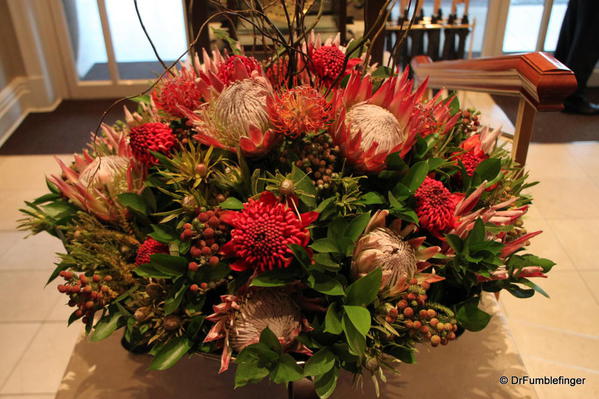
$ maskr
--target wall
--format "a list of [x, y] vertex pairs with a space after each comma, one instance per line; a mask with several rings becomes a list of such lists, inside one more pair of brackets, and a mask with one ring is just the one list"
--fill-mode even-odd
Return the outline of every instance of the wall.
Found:
[[21, 57], [17, 39], [8, 9], [7, 0], [0, 0], [0, 91], [4, 88], [16, 77], [24, 74], [24, 65]]

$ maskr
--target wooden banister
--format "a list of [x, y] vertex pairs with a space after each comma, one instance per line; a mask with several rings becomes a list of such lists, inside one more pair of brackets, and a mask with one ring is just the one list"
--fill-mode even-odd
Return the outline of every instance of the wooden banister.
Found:
[[417, 81], [421, 82], [428, 76], [430, 88], [477, 91], [495, 94], [520, 96], [516, 129], [512, 146], [512, 156], [517, 162], [524, 165], [534, 123], [535, 111], [560, 111], [563, 107], [563, 100], [575, 91], [577, 84], [573, 72], [549, 54], [539, 52], [513, 55], [467, 60], [444, 61], [434, 62], [427, 56], [417, 56], [412, 60], [411, 65]]

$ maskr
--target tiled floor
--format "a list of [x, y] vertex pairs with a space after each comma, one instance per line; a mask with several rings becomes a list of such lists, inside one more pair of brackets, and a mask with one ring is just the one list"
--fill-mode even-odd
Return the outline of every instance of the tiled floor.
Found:
[[[501, 294], [501, 303], [507, 315], [511, 331], [531, 377], [558, 376], [587, 378], [582, 386], [536, 386], [540, 399], [589, 398], [599, 397], [599, 288], [599, 263], [595, 262], [594, 250], [597, 246], [599, 231], [599, 143], [576, 143], [572, 144], [536, 144], [531, 146], [528, 166], [534, 178], [540, 179], [543, 183], [530, 189], [536, 198], [536, 206], [528, 214], [528, 230], [544, 230], [544, 234], [534, 239], [531, 246], [533, 252], [555, 260], [558, 264], [547, 280], [538, 281], [551, 296], [550, 300], [540, 296], [525, 300], [517, 299], [506, 293]], [[22, 241], [23, 234], [15, 231], [17, 214], [16, 209], [22, 201], [44, 192], [43, 174], [56, 172], [53, 159], [47, 156], [0, 157], [0, 315], [0, 338], [2, 353], [0, 360], [0, 399], [53, 398], [77, 337], [81, 332], [80, 326], [65, 327], [68, 310], [52, 284], [43, 288], [52, 267], [53, 254], [61, 249], [58, 241], [44, 235]]]

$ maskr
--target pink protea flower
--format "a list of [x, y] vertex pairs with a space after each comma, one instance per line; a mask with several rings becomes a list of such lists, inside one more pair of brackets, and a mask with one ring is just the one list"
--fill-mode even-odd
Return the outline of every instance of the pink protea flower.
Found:
[[272, 125], [276, 131], [292, 138], [296, 138], [306, 133], [315, 133], [322, 129], [326, 128], [331, 119], [332, 114], [330, 105], [322, 95], [312, 87], [303, 85], [284, 92], [280, 95], [276, 95], [268, 98], [267, 109]]
[[278, 339], [284, 350], [310, 354], [310, 350], [295, 340], [302, 331], [310, 329], [298, 306], [293, 300], [285, 288], [251, 288], [242, 296], [225, 295], [221, 297], [222, 303], [213, 307], [215, 313], [205, 318], [215, 323], [205, 338], [204, 342], [221, 341], [223, 348], [221, 359], [221, 367], [219, 373], [226, 371], [233, 351], [239, 352], [249, 345], [259, 342], [260, 335], [265, 328], [269, 328]]
[[85, 151], [80, 155], [76, 155], [72, 166], [66, 166], [58, 157], [57, 159], [62, 171], [62, 176], [51, 176], [47, 179], [58, 187], [61, 193], [77, 206], [105, 221], [110, 222], [126, 215], [127, 211], [116, 199], [119, 194], [126, 192], [141, 192], [145, 175], [144, 169], [133, 157], [127, 142], [127, 137], [125, 133], [104, 125], [102, 135], [94, 136], [90, 147], [94, 152]]
[[362, 77], [356, 73], [352, 74], [345, 89], [336, 89], [332, 99], [333, 108], [337, 114], [335, 123], [330, 126], [329, 131], [335, 142], [340, 148], [344, 155], [357, 169], [367, 172], [381, 171], [384, 167], [386, 158], [391, 153], [398, 152], [403, 157], [410, 151], [417, 137], [420, 120], [414, 112], [426, 87], [426, 83], [422, 84], [414, 93], [412, 90], [413, 82], [407, 78], [407, 69], [401, 77], [393, 77], [386, 80], [375, 93], [372, 93], [373, 83], [370, 77]]
[[169, 254], [168, 246], [150, 237], [148, 237], [138, 248], [136, 255], [135, 264], [138, 265], [146, 264], [150, 263], [150, 256], [156, 254]]
[[416, 120], [414, 129], [423, 137], [436, 133], [441, 134], [447, 134], [455, 125], [459, 117], [459, 114], [452, 116], [448, 104], [450, 104], [453, 98], [442, 100], [441, 97], [442, 93], [441, 91], [432, 99], [425, 102], [420, 102], [416, 104], [412, 112], [412, 117]]
[[155, 122], [157, 123], [147, 123], [131, 128], [129, 134], [129, 144], [135, 158], [147, 166], [151, 166], [158, 163], [158, 159], [151, 154], [151, 152], [156, 152], [164, 154], [168, 154], [178, 140], [169, 126], [163, 123]]
[[[354, 278], [359, 278], [369, 273], [376, 268], [381, 268], [383, 275], [382, 289], [387, 290], [392, 297], [406, 288], [406, 283], [418, 273], [423, 277], [424, 273], [419, 273], [431, 265], [426, 261], [440, 251], [440, 247], [436, 246], [426, 248], [422, 247], [425, 237], [421, 237], [405, 240], [406, 236], [416, 230], [416, 226], [412, 224], [402, 229], [400, 220], [396, 219], [388, 228], [386, 224], [386, 218], [389, 213], [386, 209], [375, 213], [372, 217], [363, 234], [357, 242], [353, 253], [351, 269]], [[432, 275], [427, 275], [429, 282], [436, 281]]]
[[232, 270], [239, 271], [253, 269], [257, 272], [289, 267], [293, 259], [293, 254], [288, 244], [295, 244], [305, 247], [309, 244], [310, 232], [306, 229], [319, 215], [315, 212], [309, 212], [298, 216], [293, 210], [282, 203], [270, 192], [263, 192], [259, 200], [250, 199], [241, 212], [231, 212], [223, 216], [225, 221], [233, 227], [231, 231], [231, 240], [222, 247], [222, 252], [227, 256], [236, 259], [230, 266]]

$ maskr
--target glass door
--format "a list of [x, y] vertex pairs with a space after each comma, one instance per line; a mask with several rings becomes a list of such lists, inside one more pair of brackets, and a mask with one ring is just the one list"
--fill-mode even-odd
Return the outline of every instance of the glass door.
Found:
[[[151, 80], [159, 76], [164, 71], [144, 33], [136, 14], [133, 0], [58, 0], [52, 2], [55, 23], [60, 39], [60, 49], [66, 71], [70, 97], [77, 98], [121, 97], [138, 93], [148, 87]], [[187, 50], [188, 42], [183, 0], [138, 0], [139, 13], [160, 57], [168, 64], [179, 58]]]

